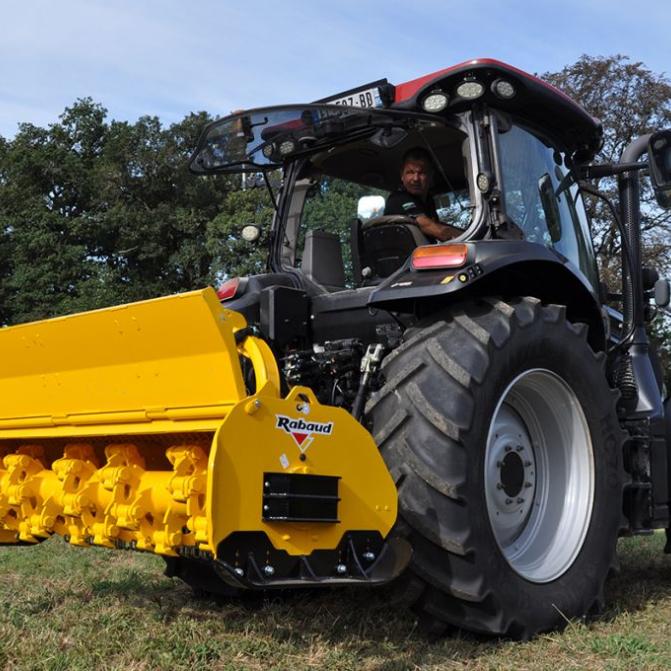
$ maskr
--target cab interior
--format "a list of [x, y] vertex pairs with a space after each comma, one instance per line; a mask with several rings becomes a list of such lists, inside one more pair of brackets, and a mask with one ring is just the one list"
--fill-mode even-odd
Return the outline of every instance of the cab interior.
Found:
[[[461, 129], [442, 125], [415, 131], [381, 129], [372, 136], [316, 153], [298, 162], [292, 174], [290, 202], [285, 210], [284, 232], [280, 258], [284, 267], [299, 270], [310, 285], [326, 293], [375, 285], [391, 275], [403, 265], [416, 246], [434, 243], [404, 217], [383, 217], [384, 201], [389, 194], [401, 187], [400, 175], [404, 156], [409, 149], [424, 148], [433, 158], [433, 177], [430, 192], [441, 220], [463, 229], [465, 238], [473, 228], [477, 200], [471, 177], [475, 160], [467, 133]], [[366, 212], [365, 204], [370, 202], [379, 203], [378, 207]]]

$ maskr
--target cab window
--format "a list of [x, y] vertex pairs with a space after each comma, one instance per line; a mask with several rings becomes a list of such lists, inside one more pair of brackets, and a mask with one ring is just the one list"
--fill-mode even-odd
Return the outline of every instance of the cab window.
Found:
[[[360, 283], [361, 279], [357, 277], [352, 256], [352, 237], [357, 234], [353, 229], [357, 224], [357, 218], [365, 230], [368, 224], [384, 214], [385, 202], [391, 191], [327, 175], [321, 175], [308, 191], [303, 208], [299, 230], [297, 249], [297, 265], [301, 265], [306, 236], [310, 230], [337, 236], [342, 253], [345, 275], [345, 287], [353, 287]], [[465, 231], [471, 222], [473, 209], [468, 187], [450, 189], [449, 187], [433, 194], [434, 202], [439, 220]]]
[[514, 125], [499, 135], [504, 201], [507, 215], [521, 228], [526, 240], [544, 245], [557, 251], [578, 267], [594, 287], [598, 285], [596, 264], [584, 207], [576, 186], [572, 185], [558, 190], [568, 172], [561, 152], [550, 146], [530, 132]]
[[[345, 286], [352, 287], [355, 283], [352, 261], [352, 228], [358, 215], [360, 199], [375, 197], [383, 198], [387, 195], [385, 191], [344, 179], [322, 175], [315, 182], [307, 194], [302, 214], [298, 240], [298, 259], [301, 266], [306, 233], [312, 230], [336, 236], [340, 244], [345, 274]], [[378, 216], [379, 208], [371, 208], [371, 216]], [[376, 199], [369, 202], [380, 202]]]

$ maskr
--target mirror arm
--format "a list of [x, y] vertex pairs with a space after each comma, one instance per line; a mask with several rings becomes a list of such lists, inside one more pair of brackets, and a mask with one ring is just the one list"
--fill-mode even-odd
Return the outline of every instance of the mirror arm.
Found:
[[279, 209], [274, 192], [271, 185], [265, 169], [262, 173], [266, 187], [269, 193], [276, 215], [279, 215]]
[[648, 165], [647, 162], [636, 162], [619, 163], [615, 164], [610, 163], [606, 164], [596, 164], [580, 166], [578, 169], [580, 179], [598, 179], [604, 177], [612, 176], [636, 170], [640, 170], [647, 169]]

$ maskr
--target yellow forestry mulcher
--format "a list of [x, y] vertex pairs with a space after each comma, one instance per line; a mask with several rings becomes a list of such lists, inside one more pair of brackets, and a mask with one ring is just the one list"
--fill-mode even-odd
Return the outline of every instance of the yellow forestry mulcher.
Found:
[[[393, 551], [382, 543], [396, 520], [396, 489], [370, 434], [343, 409], [322, 406], [308, 388], [294, 387], [284, 399], [279, 395], [280, 379], [275, 359], [264, 341], [248, 334], [242, 315], [223, 308], [213, 289], [201, 291], [5, 329], [0, 334], [4, 363], [0, 456], [0, 542], [35, 543], [57, 532], [72, 544], [153, 551], [166, 557], [217, 558], [218, 573], [230, 585], [379, 582], [394, 576], [407, 564], [408, 548]], [[247, 359], [256, 378], [256, 393], [246, 394], [239, 357]]]
[[[195, 174], [244, 173], [243, 188], [266, 183], [276, 210], [268, 232], [268, 273], [226, 280], [223, 286], [0, 330], [0, 543], [31, 545], [57, 533], [74, 545], [151, 551], [166, 557], [167, 573], [208, 591], [231, 594], [240, 589], [350, 584], [380, 584], [398, 578], [409, 604], [435, 632], [454, 625], [489, 634], [528, 637], [599, 609], [619, 536], [670, 526], [671, 407], [647, 327], [655, 312], [669, 306], [669, 282], [641, 265], [639, 173], [648, 170], [660, 206], [671, 207], [671, 130], [635, 139], [616, 164], [591, 164], [602, 138], [601, 125], [575, 102], [543, 81], [497, 61], [480, 58], [393, 87], [384, 79], [317, 103], [242, 111], [206, 126], [189, 165]], [[608, 297], [601, 286], [582, 193], [595, 190], [589, 178], [618, 176], [622, 246], [622, 292]], [[261, 234], [258, 225], [241, 230], [250, 245]]]

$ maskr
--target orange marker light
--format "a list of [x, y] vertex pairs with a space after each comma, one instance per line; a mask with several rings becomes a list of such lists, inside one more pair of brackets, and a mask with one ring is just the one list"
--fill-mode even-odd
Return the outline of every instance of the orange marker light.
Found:
[[219, 299], [223, 301], [228, 300], [234, 297], [237, 292], [240, 281], [239, 277], [234, 277], [227, 280], [220, 285], [216, 292]]
[[456, 243], [454, 244], [443, 244], [417, 247], [413, 252], [411, 258], [412, 269], [421, 270], [443, 268], [459, 268], [466, 264], [468, 256], [468, 246], [465, 244]]

